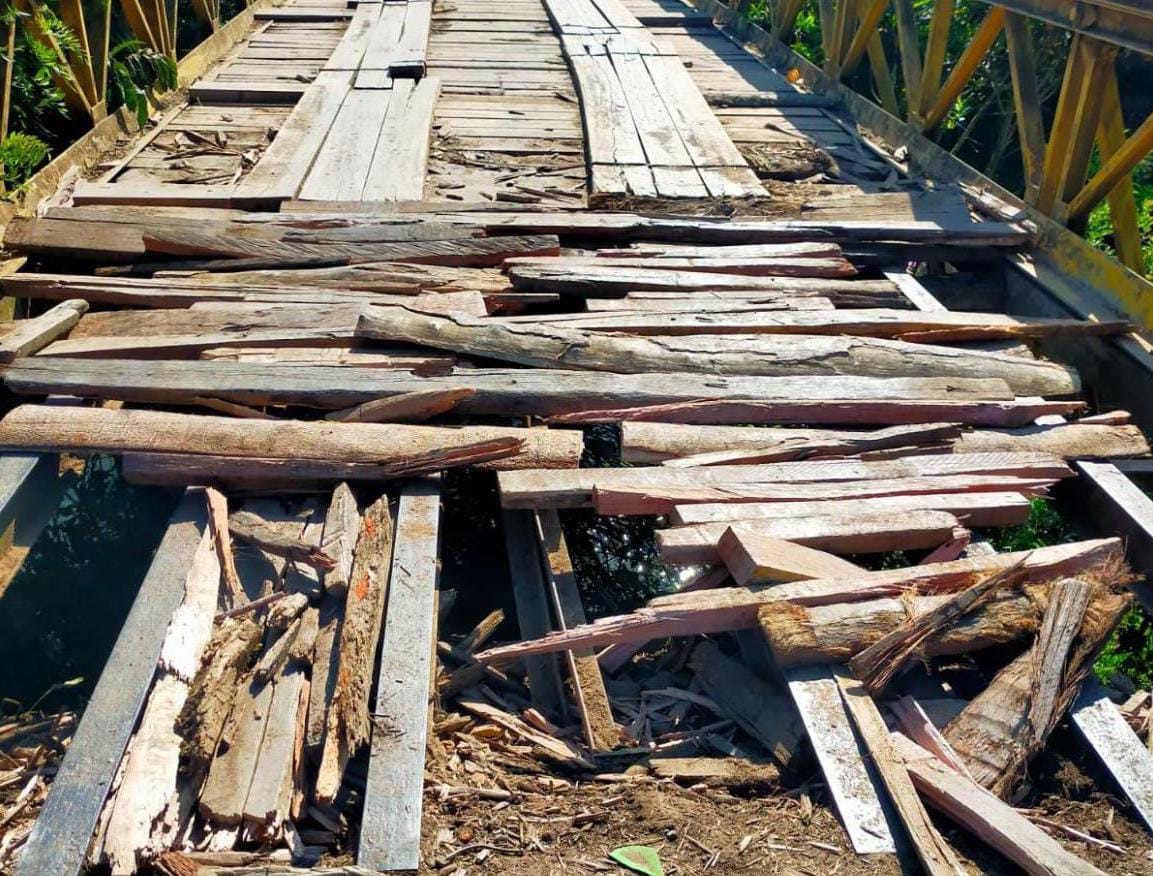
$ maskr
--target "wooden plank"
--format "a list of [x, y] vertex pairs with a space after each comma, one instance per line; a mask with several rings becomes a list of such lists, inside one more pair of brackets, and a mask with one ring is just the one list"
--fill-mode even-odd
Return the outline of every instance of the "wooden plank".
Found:
[[834, 675], [839, 685], [843, 702], [870, 757], [871, 764], [879, 775], [894, 808], [924, 870], [931, 876], [964, 876], [967, 871], [951, 848], [945, 841], [931, 821], [892, 743], [889, 730], [879, 709], [862, 685], [841, 669], [835, 669]]
[[996, 849], [1027, 873], [1042, 876], [1060, 873], [1072, 876], [1100, 876], [1101, 871], [1065, 850], [1058, 842], [1011, 807], [967, 778], [951, 770], [934, 756], [900, 734], [892, 734], [893, 743], [919, 792], [932, 807], [939, 810]]
[[324, 66], [324, 71], [356, 71], [360, 67], [363, 58], [376, 32], [387, 5], [369, 4], [359, 4], [351, 14], [351, 20], [332, 53], [328, 57]]
[[394, 93], [392, 89], [352, 89], [346, 96], [300, 189], [299, 196], [301, 200], [360, 201], [372, 161], [374, 150], [389, 113]]
[[784, 767], [798, 767], [804, 760], [804, 730], [794, 707], [781, 689], [758, 675], [741, 662], [724, 656], [715, 642], [706, 640], [696, 646], [689, 664], [705, 692], [716, 701], [723, 714], [731, 718], [747, 733], [761, 744]]
[[300, 189], [350, 89], [351, 74], [343, 71], [325, 71], [320, 73], [298, 102], [270, 145], [261, 156], [256, 165], [237, 185], [233, 197], [237, 204], [258, 204], [293, 198]]
[[[506, 318], [513, 324], [536, 324], [589, 330], [661, 335], [688, 334], [827, 334], [890, 338], [937, 343], [1022, 338], [1043, 338], [1063, 336], [1107, 336], [1131, 332], [1133, 325], [1120, 321], [1098, 322], [1019, 317], [988, 313], [931, 313], [877, 308], [856, 310], [729, 313], [715, 315], [707, 313], [632, 313], [553, 315], [536, 315]], [[595, 287], [599, 276], [592, 276], [592, 268], [582, 268], [579, 273], [566, 273], [564, 279], [546, 274], [544, 269], [513, 268], [510, 272], [514, 285], [527, 290], [571, 294], [576, 289]], [[713, 285], [715, 281], [697, 278], [717, 277], [716, 283], [721, 289], [755, 282], [757, 278], [687, 272], [685, 278], [671, 278], [669, 288], [693, 288], [693, 284]], [[658, 288], [660, 271], [640, 271], [645, 276], [636, 281], [652, 289]], [[608, 269], [607, 283], [634, 285], [628, 278], [613, 274], [620, 269]], [[615, 290], [601, 288], [602, 293]]]
[[88, 304], [85, 300], [74, 299], [65, 301], [53, 307], [40, 316], [15, 322], [12, 330], [0, 339], [0, 363], [8, 363], [17, 357], [33, 355], [58, 338], [66, 334], [79, 322], [81, 317], [88, 309]]
[[[419, 201], [423, 197], [434, 111], [440, 88], [440, 80], [435, 77], [424, 77], [410, 89], [403, 89], [399, 82], [394, 86], [388, 114], [381, 129], [361, 194], [361, 200], [380, 201]], [[430, 1], [411, 5], [430, 7]]]
[[777, 538], [756, 535], [730, 528], [723, 535], [718, 546], [718, 552], [737, 584], [741, 585], [851, 576], [860, 571], [860, 567], [826, 552]]
[[[542, 636], [553, 629], [548, 603], [547, 588], [542, 561], [537, 548], [538, 537], [535, 518], [531, 513], [523, 511], [505, 511], [502, 515], [512, 585], [520, 634], [527, 639]], [[530, 657], [525, 660], [530, 693], [536, 706], [554, 715], [563, 714], [566, 710], [566, 701], [556, 658], [551, 655], [542, 658]]]
[[1153, 755], [1137, 736], [1096, 679], [1089, 677], [1069, 713], [1070, 720], [1083, 736], [1131, 804], [1138, 817], [1148, 830], [1153, 831]]
[[[575, 573], [561, 527], [561, 521], [556, 511], [546, 510], [535, 513], [536, 525], [546, 581], [558, 629], [567, 629], [587, 622], [577, 585]], [[566, 659], [576, 695], [577, 704], [587, 744], [592, 751], [605, 750], [615, 747], [618, 741], [618, 733], [595, 652], [588, 650], [568, 652]]]
[[411, 0], [405, 6], [406, 12], [403, 29], [388, 64], [389, 74], [394, 77], [409, 77], [419, 79], [425, 75], [430, 36], [433, 0]]
[[[1019, 525], [1028, 518], [1030, 503], [1027, 497], [1015, 492], [927, 494], [809, 502], [791, 502], [784, 510], [791, 516], [802, 517], [826, 514], [836, 516], [883, 514], [928, 511], [944, 511], [957, 516], [971, 527]], [[783, 507], [778, 503], [704, 503], [677, 505], [670, 516], [670, 523], [677, 526], [741, 522], [780, 518]]]
[[595, 489], [630, 488], [655, 490], [765, 486], [810, 483], [826, 483], [985, 474], [1001, 477], [1026, 477], [1055, 479], [1072, 474], [1057, 458], [1039, 454], [967, 454], [963, 455], [926, 455], [871, 462], [851, 460], [821, 460], [742, 466], [721, 466], [685, 469], [669, 468], [617, 468], [506, 472], [498, 477], [505, 508], [588, 507]]
[[[210, 396], [248, 405], [289, 404], [326, 409], [341, 409], [386, 396], [426, 390], [475, 389], [475, 394], [457, 404], [461, 413], [554, 416], [577, 414], [576, 418], [609, 421], [640, 418], [626, 409], [673, 404], [677, 408], [667, 415], [658, 407], [644, 417], [664, 421], [719, 422], [841, 423], [855, 425], [947, 422], [1005, 426], [1026, 424], [1042, 413], [1065, 413], [1079, 410], [1081, 403], [1013, 399], [1003, 381], [932, 378], [806, 377], [737, 377], [725, 375], [667, 374], [620, 375], [577, 371], [462, 369], [449, 375], [416, 376], [396, 369], [220, 361], [150, 361], [33, 357], [15, 360], [3, 377], [13, 392], [38, 395], [57, 394], [169, 403]], [[717, 400], [715, 408], [700, 400]]]
[[223, 105], [238, 104], [295, 104], [308, 89], [309, 83], [297, 81], [254, 81], [249, 78], [234, 83], [226, 80], [216, 78], [196, 83], [189, 87], [189, 97], [203, 104]]
[[246, 822], [256, 826], [259, 832], [276, 833], [289, 816], [296, 746], [297, 722], [301, 698], [304, 693], [304, 673], [298, 668], [291, 668], [273, 681], [272, 701], [267, 712], [265, 728], [243, 811]]
[[358, 865], [377, 871], [416, 870], [420, 860], [420, 832], [425, 757], [436, 632], [436, 604], [439, 570], [440, 482], [435, 478], [405, 486], [400, 495], [396, 527], [396, 539], [373, 714], [373, 727], [357, 858]]
[[108, 671], [101, 675], [15, 870], [18, 876], [78, 874], [85, 863], [87, 848], [118, 765], [150, 687], [167, 630], [167, 622], [183, 598], [191, 560], [200, 545], [207, 525], [207, 509], [199, 490], [188, 490], [177, 508], [106, 664]]
[[560, 430], [529, 430], [501, 427], [448, 428], [391, 424], [340, 424], [331, 422], [246, 420], [151, 411], [26, 405], [9, 413], [0, 428], [9, 447], [30, 443], [112, 452], [129, 451], [207, 455], [218, 453], [225, 456], [363, 463], [387, 471], [389, 458], [402, 467], [395, 472], [413, 474], [422, 461], [447, 466], [453, 465], [454, 450], [467, 456], [474, 446], [492, 441], [515, 440], [518, 452], [526, 452], [525, 464], [576, 463], [581, 448], [580, 433]]
[[270, 682], [258, 683], [248, 676], [241, 681], [242, 689], [237, 698], [225, 732], [229, 739], [229, 747], [212, 761], [207, 779], [199, 797], [199, 808], [202, 814], [220, 824], [230, 827], [240, 826], [244, 815], [244, 807], [255, 772], [274, 691], [274, 684]]
[[[834, 448], [845, 454], [853, 453], [855, 447], [865, 448], [885, 432], [899, 434], [897, 430], [849, 432], [779, 428], [768, 430], [743, 426], [698, 426], [669, 424], [627, 423], [622, 426], [622, 460], [632, 464], [654, 464], [680, 458], [691, 458], [727, 450], [763, 451], [776, 447], [786, 450], [791, 446], [813, 450], [823, 447]], [[1082, 422], [1026, 426], [1018, 429], [965, 431], [952, 442], [953, 452], [1008, 451], [1046, 452], [1067, 459], [1144, 456], [1149, 443], [1133, 426]]]
[[[1017, 356], [876, 338], [823, 335], [720, 335], [642, 334], [625, 336], [583, 328], [585, 320], [574, 319], [562, 326], [520, 321], [519, 316], [497, 319], [475, 318], [466, 313], [428, 314], [422, 309], [364, 311], [356, 333], [362, 338], [411, 343], [540, 368], [560, 368], [623, 373], [701, 373], [749, 376], [823, 375], [836, 374], [861, 377], [1002, 378], [1015, 393], [1068, 395], [1080, 388], [1076, 373], [1059, 365]], [[638, 313], [633, 318], [642, 323], [647, 315], [659, 320], [671, 314]], [[601, 315], [611, 318], [627, 314], [623, 310]], [[703, 307], [682, 314], [694, 319]], [[781, 308], [775, 312], [791, 314], [799, 311]], [[599, 314], [583, 314], [595, 323]], [[735, 317], [754, 314], [750, 312], [730, 314]], [[770, 307], [754, 312], [769, 314]], [[300, 307], [287, 312], [302, 313]]]
[[921, 510], [913, 519], [907, 512], [881, 513], [857, 517], [829, 516], [802, 517], [793, 513], [759, 521], [722, 522], [678, 527], [657, 531], [656, 536], [659, 557], [665, 564], [684, 565], [713, 564], [719, 560], [718, 545], [727, 531], [787, 540], [791, 543], [838, 553], [882, 553], [897, 550], [931, 549], [951, 540], [960, 526], [958, 518], [945, 511]]
[[590, 165], [645, 165], [647, 160], [630, 111], [624, 88], [611, 67], [592, 57], [570, 57], [569, 61], [574, 75], [574, 82], [578, 90]]
[[883, 854], [896, 852], [893, 830], [877, 790], [879, 779], [865, 749], [855, 733], [831, 666], [817, 665], [805, 667], [794, 667], [783, 670], [787, 687], [797, 707], [843, 825], [857, 854]]

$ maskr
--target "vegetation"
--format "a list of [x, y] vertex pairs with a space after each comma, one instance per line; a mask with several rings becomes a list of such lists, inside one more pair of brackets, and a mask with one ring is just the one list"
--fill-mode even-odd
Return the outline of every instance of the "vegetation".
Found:
[[109, 100], [110, 110], [124, 105], [134, 114], [139, 124], [144, 126], [150, 113], [149, 91], [154, 88], [169, 90], [176, 87], [177, 77], [176, 65], [171, 59], [151, 49], [138, 40], [130, 38], [119, 42], [109, 53]]
[[[9, 129], [0, 146], [4, 188], [9, 191], [18, 190], [37, 170], [74, 141], [91, 125], [88, 119], [78, 117], [67, 105], [60, 83], [71, 77], [67, 59], [83, 59], [85, 49], [77, 34], [60, 19], [49, 2], [29, 12], [18, 11], [10, 4], [0, 21], [5, 26], [15, 21], [17, 37], [13, 53]], [[125, 106], [142, 125], [149, 118], [151, 93], [176, 87], [176, 61], [148, 47], [132, 34], [117, 5], [112, 12], [108, 68], [107, 110], [111, 113]], [[210, 32], [207, 24], [196, 19], [184, 5], [177, 32], [178, 49], [184, 51], [202, 41]], [[220, 11], [226, 21], [244, 7], [243, 0], [225, 0]], [[115, 0], [92, 0], [93, 18], [102, 18], [103, 5]], [[50, 36], [58, 51], [45, 39], [32, 35], [36, 29]], [[34, 15], [36, 28], [27, 27]]]
[[[994, 46], [933, 137], [940, 144], [980, 171], [1013, 191], [1023, 192], [1024, 184], [1007, 51], [1003, 36]], [[1069, 39], [1067, 31], [1033, 22], [1032, 31], [1041, 99], [1046, 120], [1053, 116], [1067, 57]], [[1122, 54], [1116, 64], [1122, 82], [1128, 128], [1136, 127], [1153, 109], [1153, 73], [1147, 59]], [[1133, 175], [1146, 274], [1153, 274], [1153, 161], [1147, 159]], [[990, 7], [980, 0], [956, 0], [947, 57], [955, 60], [967, 46]], [[816, 2], [804, 3], [789, 39], [792, 49], [819, 66], [823, 61], [820, 24]], [[1113, 228], [1106, 203], [1096, 208], [1085, 230], [1087, 239], [1094, 245], [1113, 254]], [[900, 84], [901, 76], [894, 13], [889, 9], [879, 28], [894, 81]], [[752, 21], [768, 28], [777, 0], [742, 0], [737, 7]], [[848, 85], [877, 100], [867, 62], [848, 78]], [[921, 46], [925, 43], [934, 0], [914, 0], [913, 5], [921, 33]], [[903, 92], [898, 88], [899, 100], [904, 101]]]

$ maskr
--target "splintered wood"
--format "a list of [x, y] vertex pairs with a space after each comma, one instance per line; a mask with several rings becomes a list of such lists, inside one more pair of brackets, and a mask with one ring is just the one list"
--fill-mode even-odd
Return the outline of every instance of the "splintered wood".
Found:
[[[661, 845], [668, 871], [806, 870], [763, 817], [745, 839], [698, 840], [696, 822], [726, 826], [726, 805], [768, 798], [773, 819], [816, 805], [833, 807], [845, 831], [817, 848], [915, 856], [932, 876], [959, 876], [968, 865], [925, 812], [933, 808], [1030, 873], [1098, 872], [1012, 806], [1055, 727], [1069, 715], [1140, 812], [1153, 812], [1153, 761], [1108, 697], [1086, 679], [1129, 603], [1125, 543], [1109, 536], [997, 554], [993, 531], [1033, 522], [1042, 501], [1072, 493], [1090, 461], [1150, 456], [1149, 442], [1124, 411], [1085, 411], [1100, 396], [1074, 368], [1135, 328], [1112, 313], [1061, 319], [1015, 295], [1013, 315], [981, 309], [1003, 291], [984, 263], [1029, 266], [1036, 229], [1027, 222], [981, 220], [989, 205], [960, 186], [916, 178], [865, 143], [831, 96], [807, 93], [712, 27], [712, 12], [642, 0], [386, 0], [291, 0], [259, 9], [249, 38], [95, 180], [6, 224], [3, 246], [37, 268], [0, 277], [3, 294], [32, 302], [30, 317], [0, 324], [0, 378], [22, 401], [0, 418], [0, 452], [118, 456], [128, 482], [187, 489], [15, 874], [78, 874], [84, 866], [175, 874], [464, 872], [509, 859], [520, 872], [603, 868], [586, 844], [657, 836], [632, 787], [692, 803], [678, 841]], [[951, 312], [930, 295], [934, 282], [977, 297]]]

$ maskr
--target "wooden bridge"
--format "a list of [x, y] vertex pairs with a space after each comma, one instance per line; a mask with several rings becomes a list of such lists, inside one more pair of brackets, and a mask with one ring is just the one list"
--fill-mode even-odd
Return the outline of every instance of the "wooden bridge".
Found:
[[[1047, 489], [1099, 539], [1023, 559], [1050, 576], [1123, 556], [1137, 573], [1131, 594], [1153, 610], [1153, 502], [1141, 488], [1153, 418], [1150, 282], [1142, 276], [1131, 172], [1153, 146], [1153, 123], [1125, 134], [1114, 58], [1121, 49], [1153, 55], [1153, 12], [1114, 0], [1012, 0], [995, 4], [959, 58], [946, 56], [954, 3], [938, 0], [922, 47], [909, 0], [895, 0], [899, 77], [877, 32], [889, 0], [819, 0], [825, 67], [819, 70], [783, 45], [805, 2], [775, 3], [768, 34], [713, 0], [350, 0], [257, 1], [226, 25], [209, 0], [195, 5], [216, 33], [180, 63], [180, 85], [141, 131], [124, 112], [106, 117], [104, 52], [77, 0], [60, 10], [83, 33], [88, 55], [67, 58], [66, 95], [95, 127], [33, 182], [6, 226], [4, 292], [39, 315], [5, 324], [0, 343], [5, 385], [18, 403], [0, 423], [0, 520], [10, 532], [9, 560], [28, 550], [64, 491], [57, 454], [117, 454], [128, 480], [185, 490], [15, 872], [69, 874], [101, 861], [123, 873], [167, 855], [277, 848], [301, 866], [320, 857], [297, 829], [307, 822], [370, 871], [420, 868], [426, 744], [438, 662], [464, 709], [582, 769], [621, 741], [603, 680], [650, 637], [747, 631], [762, 610], [744, 585], [773, 580], [741, 529], [838, 554], [925, 551], [927, 563], [876, 584], [885, 594], [960, 587], [1009, 563], [968, 531], [1018, 523]], [[453, 646], [437, 636], [442, 472], [464, 466], [497, 471], [521, 637], [562, 636], [520, 651], [535, 716], [577, 715], [583, 744], [570, 746], [475, 694], [482, 683], [525, 691], [494, 655], [476, 661], [484, 636]], [[783, 703], [798, 714], [854, 851], [893, 854], [911, 828], [898, 791], [870, 765], [869, 728], [834, 670], [780, 664]], [[622, 616], [611, 637], [586, 620], [562, 524], [569, 509], [591, 507], [601, 514], [664, 517], [659, 556], [672, 566], [712, 566], [666, 615]], [[1008, 42], [1027, 190], [1014, 195], [978, 174], [929, 140], [1003, 31]], [[1096, 683], [1077, 688], [1069, 717], [1144, 825], [1153, 829], [1153, 758]], [[1055, 117], [1046, 131], [1038, 102], [1028, 20], [1070, 30], [1069, 58]], [[155, 50], [175, 56], [175, 5], [124, 0], [125, 20]], [[584, 426], [618, 425], [623, 460], [636, 468], [581, 467]], [[1116, 229], [1117, 259], [1091, 247], [1075, 231], [1106, 200]], [[828, 555], [819, 572], [779, 568], [817, 588], [865, 570]], [[1043, 835], [1025, 853], [1064, 873], [1068, 855]], [[881, 106], [842, 85], [865, 63]], [[851, 602], [881, 593], [864, 586], [820, 599]]]

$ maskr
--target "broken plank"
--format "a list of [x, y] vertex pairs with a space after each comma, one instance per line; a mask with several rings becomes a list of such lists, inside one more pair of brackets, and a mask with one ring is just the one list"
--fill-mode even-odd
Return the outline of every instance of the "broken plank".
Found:
[[[554, 509], [536, 512], [536, 524], [546, 581], [556, 620], [557, 629], [567, 629], [587, 622], [577, 585], [575, 573], [561, 526], [559, 514]], [[597, 657], [592, 650], [582, 652], [569, 652], [566, 657], [575, 692], [582, 725], [588, 747], [594, 752], [614, 748], [618, 741], [618, 735]]]
[[391, 588], [390, 578], [394, 548], [393, 519], [389, 512], [389, 500], [385, 494], [366, 509], [357, 543], [339, 638], [339, 667], [327, 717], [322, 756], [315, 785], [315, 799], [322, 804], [331, 804], [339, 791], [347, 764], [371, 739], [372, 727], [370, 707], [373, 673], [385, 608]]
[[940, 811], [1014, 862], [1026, 872], [1035, 876], [1101, 876], [1102, 872], [1064, 849], [1059, 843], [1015, 810], [967, 778], [951, 770], [934, 756], [896, 732], [892, 737], [894, 746], [917, 789], [932, 807]]
[[[478, 660], [493, 664], [533, 654], [547, 654], [570, 648], [642, 642], [665, 636], [681, 636], [755, 628], [759, 609], [766, 604], [793, 602], [805, 607], [899, 596], [905, 592], [948, 593], [960, 591], [987, 576], [1022, 562], [1021, 572], [1027, 581], [1043, 581], [1058, 575], [1073, 575], [1123, 556], [1120, 539], [1102, 539], [1041, 548], [1031, 551], [970, 557], [954, 561], [795, 582], [754, 589], [736, 587], [700, 590], [657, 597], [636, 612], [602, 619], [573, 630], [551, 634], [540, 639], [490, 649], [477, 655]], [[906, 617], [901, 611], [898, 622]]]
[[1057, 479], [1070, 476], [1072, 472], [1058, 458], [1044, 454], [967, 454], [963, 455], [927, 455], [880, 461], [822, 460], [695, 468], [611, 468], [537, 472], [530, 470], [499, 475], [502, 502], [505, 508], [587, 507], [592, 503], [594, 490], [627, 488], [656, 490], [678, 488], [686, 491], [714, 487], [864, 481], [878, 479], [920, 478], [978, 474], [1039, 479]]
[[15, 870], [21, 876], [78, 874], [85, 863], [86, 851], [121, 758], [151, 686], [171, 615], [184, 598], [191, 560], [201, 544], [208, 523], [204, 497], [196, 490], [187, 490], [177, 508], [107, 662], [108, 671], [101, 675]]
[[36, 354], [53, 341], [66, 334], [79, 322], [81, 317], [88, 309], [88, 304], [85, 300], [74, 299], [62, 302], [39, 316], [12, 323], [12, 330], [0, 338], [0, 363], [8, 363], [19, 357]]
[[303, 462], [308, 460], [364, 464], [384, 475], [409, 473], [422, 463], [452, 465], [452, 454], [467, 454], [488, 441], [515, 440], [526, 465], [557, 463], [577, 464], [582, 446], [580, 433], [560, 430], [534, 430], [487, 427], [449, 428], [392, 424], [344, 424], [320, 421], [251, 420], [129, 409], [75, 408], [73, 417], [59, 416], [64, 407], [24, 405], [11, 411], [0, 423], [0, 447], [38, 446], [43, 449], [122, 453], [129, 451], [266, 458]]

